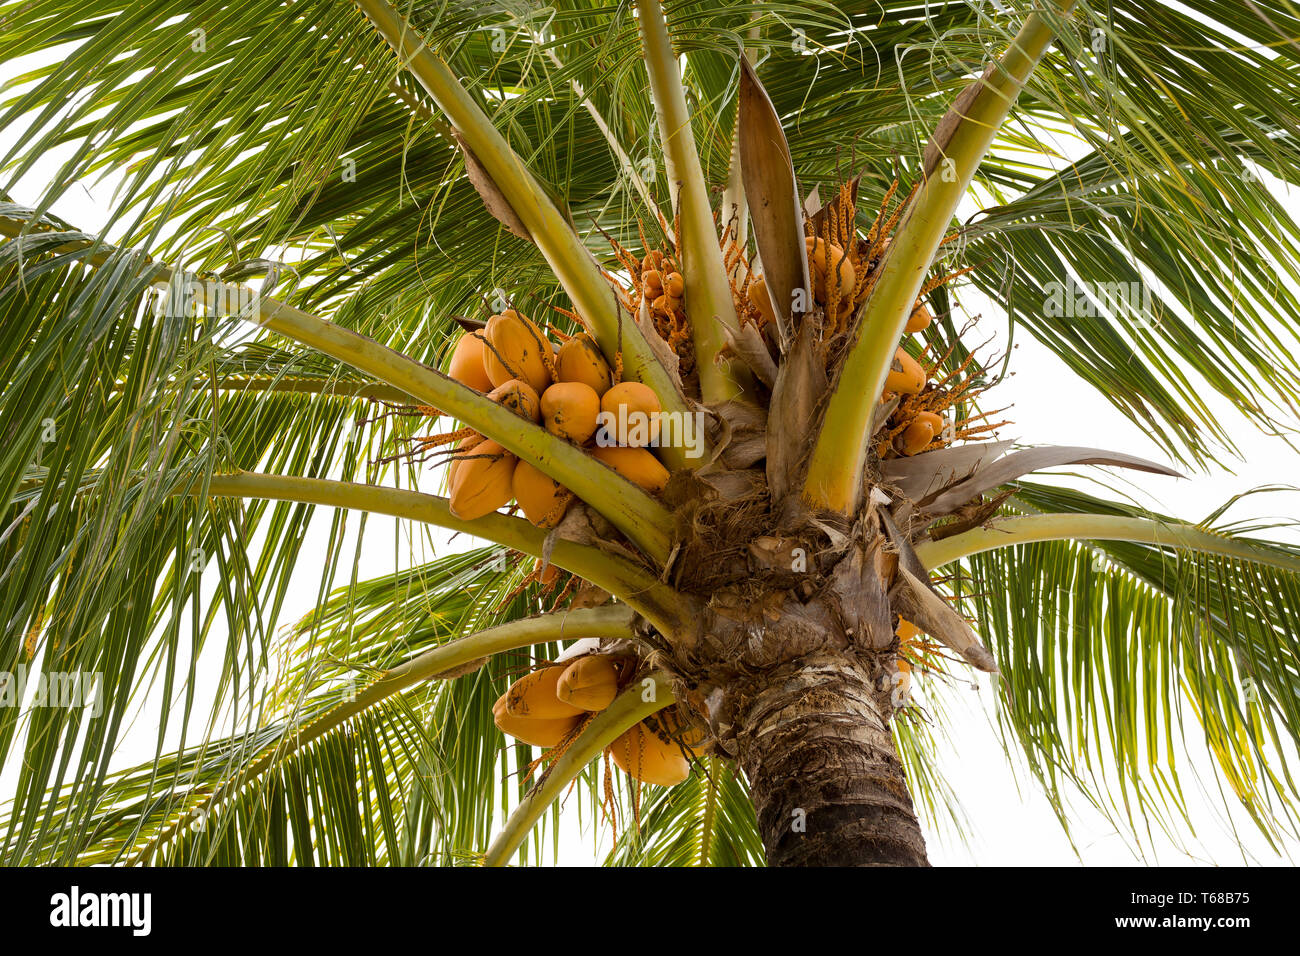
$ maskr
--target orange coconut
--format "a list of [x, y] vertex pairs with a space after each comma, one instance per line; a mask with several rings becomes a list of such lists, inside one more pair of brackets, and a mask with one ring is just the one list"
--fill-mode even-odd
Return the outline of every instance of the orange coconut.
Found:
[[508, 504], [513, 495], [512, 484], [513, 474], [517, 459], [496, 442], [484, 440], [465, 450], [457, 453], [458, 458], [450, 474], [450, 509], [453, 515], [464, 520], [473, 520], [491, 513]]
[[853, 296], [856, 277], [855, 270], [845, 251], [841, 248], [820, 238], [807, 237], [805, 241], [806, 250], [811, 260], [815, 297], [824, 305], [828, 305], [827, 297], [833, 288], [839, 301]]
[[747, 296], [750, 302], [762, 315], [766, 323], [775, 323], [775, 311], [763, 277], [759, 276], [750, 282], [747, 292]]
[[895, 353], [895, 364], [901, 366], [900, 370], [891, 369], [887, 376], [885, 390], [907, 394], [918, 394], [924, 389], [926, 378], [925, 372], [921, 365], [900, 347]]
[[659, 735], [647, 721], [641, 721], [617, 738], [608, 750], [614, 763], [635, 778], [644, 782], [664, 786], [673, 786], [682, 782], [689, 776], [690, 768], [689, 762], [678, 744]]
[[513, 495], [527, 519], [537, 527], [549, 528], [559, 524], [573, 496], [569, 491], [530, 463], [521, 460], [516, 464], [512, 480]]
[[659, 414], [661, 407], [658, 397], [650, 387], [638, 382], [624, 382], [609, 389], [601, 398], [600, 409], [605, 415], [602, 423], [606, 433], [619, 445], [631, 447], [644, 447], [653, 443], [659, 434]]
[[923, 451], [939, 434], [943, 426], [943, 421], [941, 417], [933, 412], [924, 411], [916, 414], [900, 436], [901, 450], [904, 455], [911, 456]]
[[482, 332], [473, 332], [462, 335], [455, 345], [449, 365], [449, 376], [462, 384], [481, 392], [489, 392], [493, 387], [485, 369], [483, 356], [486, 349]]
[[513, 379], [524, 380], [540, 395], [552, 381], [546, 360], [552, 353], [553, 346], [542, 334], [536, 325], [516, 310], [509, 309], [502, 313], [489, 318], [484, 333], [487, 344], [483, 357], [485, 370], [493, 386], [500, 386]]
[[582, 383], [594, 390], [598, 396], [603, 396], [613, 383], [609, 366], [594, 339], [585, 333], [574, 336], [560, 347], [556, 360], [556, 378], [559, 383]]
[[643, 293], [646, 298], [652, 300], [663, 294], [664, 288], [663, 277], [659, 271], [652, 269], [644, 272], [641, 277]]
[[536, 391], [526, 382], [516, 379], [512, 379], [493, 389], [488, 394], [489, 398], [514, 412], [519, 416], [535, 423], [540, 420], [540, 403]]
[[579, 719], [575, 716], [556, 718], [540, 718], [519, 716], [509, 713], [507, 708], [508, 693], [502, 695], [493, 706], [494, 723], [504, 733], [524, 743], [540, 747], [553, 747], [575, 728]]
[[626, 478], [652, 494], [660, 492], [666, 487], [669, 477], [667, 469], [646, 449], [611, 446], [607, 447], [596, 446], [592, 451], [593, 456], [608, 465]]
[[593, 654], [576, 659], [565, 668], [557, 683], [556, 693], [559, 700], [587, 711], [598, 711], [606, 709], [618, 693], [618, 670], [612, 658], [606, 655]]
[[485, 440], [484, 436], [476, 432], [462, 439], [457, 445], [454, 453], [450, 458], [447, 476], [447, 484], [448, 490], [455, 482], [455, 476], [463, 458], [471, 453], [476, 446]]
[[919, 303], [910, 316], [905, 328], [905, 334], [911, 334], [922, 331], [930, 326], [933, 320], [933, 315], [925, 305]]
[[541, 398], [541, 416], [547, 430], [557, 436], [579, 445], [584, 444], [596, 431], [601, 402], [600, 396], [588, 385], [581, 382], [557, 382], [549, 387]]
[[527, 674], [515, 681], [505, 693], [505, 709], [511, 716], [549, 719], [568, 718], [581, 714], [583, 710], [558, 699], [556, 694], [557, 682], [566, 668], [559, 665], [548, 665]]

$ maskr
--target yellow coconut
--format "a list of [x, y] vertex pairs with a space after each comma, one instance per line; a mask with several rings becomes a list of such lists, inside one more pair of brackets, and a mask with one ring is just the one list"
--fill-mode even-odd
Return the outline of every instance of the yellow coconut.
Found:
[[674, 272], [670, 272], [663, 280], [663, 288], [665, 294], [680, 301], [684, 294], [684, 278], [680, 273]]
[[581, 382], [557, 382], [549, 387], [541, 398], [541, 416], [546, 429], [553, 434], [581, 446], [595, 433], [601, 405], [600, 396], [589, 386]]
[[644, 782], [664, 786], [673, 786], [682, 782], [690, 775], [690, 764], [677, 743], [661, 738], [645, 720], [635, 725], [615, 740], [608, 750], [614, 763], [635, 778]]
[[907, 425], [895, 444], [903, 456], [913, 456], [923, 451], [932, 440], [933, 434], [930, 428], [924, 423], [913, 421]]
[[763, 277], [759, 276], [750, 282], [747, 292], [747, 296], [750, 302], [763, 316], [766, 323], [775, 323], [775, 311]]
[[506, 711], [512, 716], [549, 719], [567, 718], [583, 713], [581, 709], [558, 699], [556, 693], [557, 683], [565, 667], [558, 665], [548, 665], [527, 674], [515, 681], [505, 693]]
[[918, 304], [910, 316], [905, 328], [905, 334], [911, 334], [922, 331], [929, 327], [933, 320], [933, 315], [924, 304]]
[[659, 271], [652, 269], [642, 273], [642, 285], [643, 293], [647, 299], [653, 300], [663, 294], [664, 290], [663, 277]]
[[598, 396], [602, 396], [611, 388], [612, 378], [609, 366], [594, 339], [584, 333], [573, 337], [560, 347], [556, 360], [557, 382], [584, 384], [594, 390]]
[[563, 517], [573, 496], [565, 488], [528, 462], [521, 460], [516, 464], [512, 480], [512, 491], [527, 519], [537, 527], [550, 528], [558, 524]]
[[910, 663], [900, 656], [896, 661], [897, 671], [893, 679], [891, 698], [893, 705], [900, 707], [906, 705], [910, 697], [912, 677], [912, 669]]
[[937, 437], [943, 429], [944, 419], [936, 413], [928, 411], [924, 411], [916, 413], [915, 420], [928, 423]]
[[839, 301], [853, 296], [856, 277], [855, 270], [845, 251], [838, 246], [819, 238], [807, 237], [805, 241], [806, 250], [811, 259], [815, 298], [824, 305], [828, 304], [827, 296], [833, 290]]
[[646, 447], [655, 441], [659, 432], [659, 414], [661, 406], [658, 398], [652, 389], [640, 382], [625, 382], [611, 388], [601, 397], [600, 410], [604, 414], [602, 422], [606, 432], [619, 445], [630, 447]]
[[663, 734], [670, 739], [681, 743], [689, 750], [697, 747], [706, 740], [708, 733], [701, 724], [683, 718], [680, 706], [673, 706], [657, 713], [655, 717]]
[[458, 450], [455, 466], [450, 475], [450, 509], [453, 515], [464, 520], [473, 520], [494, 512], [508, 503], [513, 496], [512, 481], [517, 458], [495, 441], [485, 440], [462, 452]]
[[513, 379], [524, 380], [540, 395], [552, 381], [544, 356], [550, 357], [552, 346], [535, 324], [515, 310], [509, 309], [504, 312], [490, 317], [484, 331], [487, 344], [484, 354], [485, 370], [493, 386], [500, 386]]
[[553, 747], [575, 728], [579, 719], [575, 716], [556, 718], [540, 718], [519, 716], [509, 713], [507, 708], [508, 692], [498, 699], [493, 708], [494, 723], [502, 732], [524, 743], [540, 747]]
[[895, 699], [901, 702], [906, 700], [910, 694], [912, 663], [901, 653], [908, 649], [919, 634], [919, 629], [910, 621], [900, 618], [896, 633], [900, 641], [900, 652], [895, 662], [897, 670], [900, 676], [894, 680]]
[[513, 379], [489, 391], [488, 397], [522, 417], [535, 423], [540, 421], [540, 402], [536, 391], [526, 382], [517, 379]]
[[593, 654], [576, 659], [565, 668], [557, 683], [556, 693], [559, 700], [586, 711], [598, 711], [606, 709], [618, 693], [618, 669], [612, 658], [606, 655]]
[[900, 436], [902, 454], [909, 456], [914, 455], [924, 450], [939, 434], [943, 426], [943, 418], [932, 412], [924, 411], [916, 414]]
[[456, 474], [464, 457], [471, 453], [472, 449], [485, 440], [484, 436], [478, 433], [472, 433], [458, 443], [455, 452], [450, 459], [447, 477], [447, 486], [449, 490], [455, 482]]
[[666, 294], [657, 297], [652, 301], [651, 306], [652, 311], [660, 315], [669, 316], [675, 313], [680, 305], [680, 301]]
[[888, 374], [885, 386], [886, 390], [907, 394], [918, 394], [924, 389], [926, 378], [925, 371], [917, 361], [909, 356], [903, 349], [898, 348], [895, 355], [895, 364], [901, 366], [901, 370], [891, 370]]
[[661, 492], [667, 484], [669, 477], [667, 469], [646, 449], [611, 446], [607, 447], [596, 446], [592, 451], [593, 456], [608, 465], [623, 476], [652, 494]]
[[464, 333], [457, 342], [449, 364], [449, 376], [462, 384], [481, 392], [489, 392], [492, 388], [492, 383], [486, 372], [483, 356], [486, 349], [482, 332]]

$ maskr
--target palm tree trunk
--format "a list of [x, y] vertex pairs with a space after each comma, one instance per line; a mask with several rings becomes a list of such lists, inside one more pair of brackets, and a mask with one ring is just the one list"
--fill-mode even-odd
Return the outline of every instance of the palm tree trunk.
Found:
[[748, 778], [769, 866], [929, 866], [924, 842], [887, 718], [890, 706], [888, 690], [881, 690], [848, 658], [833, 654], [800, 661], [795, 669], [775, 673], [746, 709], [744, 727], [736, 733], [737, 757]]
[[796, 505], [787, 511], [782, 534], [753, 537], [745, 564], [719, 563], [716, 550], [700, 547], [701, 565], [694, 565], [694, 548], [688, 551], [686, 575], [733, 574], [735, 579], [710, 588], [687, 628], [673, 636], [670, 667], [679, 678], [677, 697], [706, 720], [718, 749], [736, 760], [747, 777], [769, 866], [928, 866], [924, 842], [889, 724], [900, 701], [894, 700], [899, 621], [888, 596], [898, 557], [882, 534], [871, 534], [861, 522], [837, 547], [825, 545], [826, 524], [804, 530]]

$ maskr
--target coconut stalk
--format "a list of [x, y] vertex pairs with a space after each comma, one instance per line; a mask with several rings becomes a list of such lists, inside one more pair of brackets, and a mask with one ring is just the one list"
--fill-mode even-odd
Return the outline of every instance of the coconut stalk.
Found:
[[[322, 479], [243, 472], [232, 474], [214, 474], [182, 491], [196, 496], [255, 498], [337, 507], [410, 519], [477, 536], [536, 557], [544, 556], [548, 532], [521, 519], [495, 513], [471, 521], [454, 517], [446, 498], [409, 490]], [[549, 553], [549, 561], [607, 591], [619, 595], [666, 634], [681, 627], [688, 610], [682, 598], [635, 563], [597, 548], [556, 537]]]
[[739, 324], [709, 201], [708, 190], [696, 146], [678, 64], [659, 0], [637, 0], [636, 7], [643, 52], [660, 134], [669, 186], [673, 193], [673, 209], [680, 222], [680, 258], [702, 397], [706, 403], [722, 402], [737, 396], [744, 390], [744, 375], [728, 361], [718, 361], [726, 342], [725, 328], [738, 333]]
[[839, 370], [810, 459], [804, 487], [804, 498], [815, 506], [852, 514], [860, 502], [866, 458], [876, 407], [898, 345], [935, 256], [962, 198], [1030, 74], [1055, 38], [1060, 18], [1072, 12], [1077, 0], [1052, 0], [1059, 12], [1054, 16], [1037, 11], [1030, 15], [1006, 52], [963, 92], [938, 127], [924, 157], [924, 181], [892, 239], [881, 266], [881, 275], [860, 311], [855, 337]]
[[1186, 550], [1232, 558], [1300, 574], [1300, 557], [1288, 559], [1275, 553], [1186, 524], [1173, 524], [1146, 518], [1090, 514], [1044, 514], [998, 518], [981, 527], [937, 541], [922, 541], [915, 546], [916, 554], [926, 568], [931, 570], [972, 555], [999, 548], [1037, 542], [1072, 539], [1125, 541]]

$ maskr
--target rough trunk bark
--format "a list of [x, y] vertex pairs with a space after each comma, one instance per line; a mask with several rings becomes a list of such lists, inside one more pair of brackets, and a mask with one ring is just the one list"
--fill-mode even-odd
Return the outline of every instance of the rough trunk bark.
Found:
[[[769, 866], [817, 866], [928, 865], [923, 839], [891, 732], [898, 651], [898, 618], [888, 593], [899, 559], [868, 514], [831, 536], [824, 523], [801, 530], [797, 514], [785, 521], [790, 530], [756, 537], [748, 549], [751, 562], [721, 586], [709, 587], [692, 624], [663, 645], [662, 658], [677, 678], [677, 698], [707, 724], [714, 747], [736, 760], [747, 775]], [[705, 586], [718, 576], [716, 559], [699, 567], [698, 580]]]
[[829, 654], [793, 662], [770, 674], [765, 688], [757, 691], [739, 721], [737, 757], [748, 779], [770, 866], [928, 866], [925, 846], [886, 716], [890, 712], [889, 689], [877, 686], [847, 657]]

